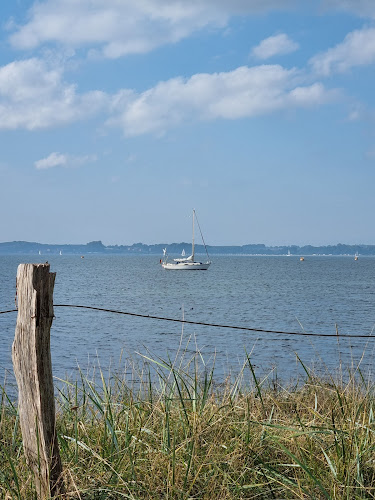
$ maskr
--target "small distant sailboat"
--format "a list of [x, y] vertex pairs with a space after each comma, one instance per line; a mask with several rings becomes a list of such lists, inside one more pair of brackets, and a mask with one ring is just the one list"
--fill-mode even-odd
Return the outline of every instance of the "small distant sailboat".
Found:
[[300, 261], [304, 261], [305, 260], [304, 257], [300, 257]]
[[289, 249], [287, 255], [287, 256], [291, 256], [291, 253]]
[[207, 270], [211, 264], [208, 253], [207, 248], [199, 225], [198, 218], [197, 221], [198, 225], [202, 239], [206, 252], [208, 260], [205, 262], [200, 262], [195, 260], [195, 248], [194, 229], [194, 225], [196, 217], [195, 209], [193, 210], [192, 229], [192, 252], [189, 257], [185, 257], [185, 252], [183, 249], [181, 258], [173, 259], [173, 262], [168, 262], [167, 249], [163, 249], [163, 259], [161, 262], [163, 268], [169, 270]]
[[41, 254], [41, 250], [40, 249], [38, 253], [39, 253], [40, 256]]
[[354, 257], [354, 259], [356, 262], [359, 258], [358, 252], [357, 251]]
[[62, 255], [62, 251], [60, 249], [59, 255]]

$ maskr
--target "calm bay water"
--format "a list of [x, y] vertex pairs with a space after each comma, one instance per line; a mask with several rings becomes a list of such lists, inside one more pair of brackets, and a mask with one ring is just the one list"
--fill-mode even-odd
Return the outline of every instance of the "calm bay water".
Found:
[[[217, 256], [208, 272], [176, 272], [162, 270], [157, 256], [130, 257], [126, 256], [63, 256], [48, 256], [52, 271], [57, 273], [53, 303], [86, 305], [165, 317], [180, 318], [184, 315], [187, 320], [296, 332], [335, 333], [336, 323], [340, 334], [372, 334], [375, 322], [375, 258], [362, 257], [356, 262], [353, 257], [307, 257], [303, 263], [297, 257]], [[337, 338], [303, 337], [242, 331], [181, 324], [76, 309], [56, 308], [51, 335], [51, 344], [54, 375], [58, 377], [74, 376], [78, 365], [83, 369], [98, 359], [103, 368], [119, 363], [121, 351], [123, 358], [137, 358], [139, 352], [165, 358], [167, 354], [174, 356], [182, 339], [183, 346], [191, 339], [187, 349], [189, 353], [199, 349], [208, 365], [215, 357], [216, 375], [220, 377], [231, 371], [238, 371], [248, 351], [259, 373], [276, 367], [279, 378], [290, 379], [295, 377], [301, 368], [296, 363], [296, 351], [306, 365], [335, 372], [341, 359], [344, 365], [352, 363], [357, 364], [363, 355], [361, 366], [363, 373], [373, 375], [375, 339], [341, 339], [338, 347]], [[0, 311], [14, 308], [15, 282], [18, 263], [36, 262], [45, 256], [0, 256]], [[7, 374], [8, 381], [12, 379], [11, 346], [14, 335], [16, 313], [0, 315], [0, 371]]]

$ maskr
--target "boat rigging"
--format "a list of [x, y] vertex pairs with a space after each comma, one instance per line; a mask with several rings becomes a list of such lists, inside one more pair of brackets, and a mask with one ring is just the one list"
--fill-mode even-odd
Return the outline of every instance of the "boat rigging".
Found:
[[[184, 251], [180, 258], [173, 259], [173, 261], [168, 261], [167, 248], [163, 249], [163, 259], [161, 262], [163, 268], [169, 270], [207, 270], [211, 264], [209, 257], [208, 252], [198, 220], [196, 214], [195, 210], [193, 208], [192, 225], [192, 251], [190, 256], [186, 257]], [[196, 220], [206, 252], [207, 256], [207, 261], [205, 262], [195, 261], [195, 234], [194, 228], [195, 224], [195, 220]]]

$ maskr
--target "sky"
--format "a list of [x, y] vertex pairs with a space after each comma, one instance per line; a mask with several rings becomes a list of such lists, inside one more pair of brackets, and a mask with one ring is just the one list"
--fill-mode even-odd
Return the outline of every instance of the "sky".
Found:
[[374, 218], [375, 204], [375, 0], [128, 0], [1, 0], [0, 11], [0, 242], [23, 240], [54, 244], [79, 243], [100, 240], [106, 245], [129, 245], [140, 241], [147, 244], [189, 241], [191, 237], [191, 214], [194, 207], [208, 245], [239, 245], [253, 243], [277, 245], [375, 244]]

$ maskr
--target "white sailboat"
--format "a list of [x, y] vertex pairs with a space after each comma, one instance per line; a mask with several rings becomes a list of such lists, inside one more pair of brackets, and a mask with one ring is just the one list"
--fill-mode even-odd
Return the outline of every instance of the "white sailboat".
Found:
[[197, 221], [199, 229], [201, 234], [202, 240], [206, 250], [208, 260], [205, 262], [200, 262], [195, 260], [195, 249], [194, 228], [194, 224], [196, 216], [195, 210], [193, 210], [192, 225], [192, 252], [190, 256], [185, 257], [185, 251], [183, 251], [182, 256], [172, 261], [168, 262], [167, 249], [163, 249], [163, 254], [164, 258], [161, 262], [163, 268], [169, 270], [207, 270], [212, 262], [209, 259], [207, 250], [199, 224], [198, 219]]

